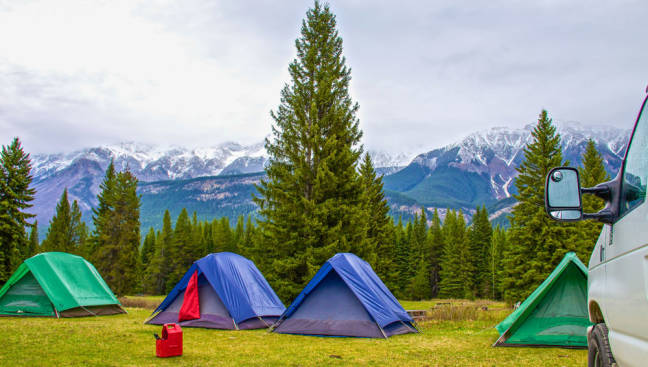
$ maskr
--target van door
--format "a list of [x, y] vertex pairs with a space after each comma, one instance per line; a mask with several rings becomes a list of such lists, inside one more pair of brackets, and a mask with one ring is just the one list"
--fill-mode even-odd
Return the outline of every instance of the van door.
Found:
[[648, 206], [645, 202], [648, 177], [648, 113], [645, 108], [646, 101], [644, 101], [624, 162], [619, 213], [621, 218], [613, 224], [609, 231], [609, 245], [605, 250], [606, 287], [604, 291], [606, 323], [610, 331], [609, 336], [612, 351], [619, 365], [639, 366], [645, 364], [648, 350]]

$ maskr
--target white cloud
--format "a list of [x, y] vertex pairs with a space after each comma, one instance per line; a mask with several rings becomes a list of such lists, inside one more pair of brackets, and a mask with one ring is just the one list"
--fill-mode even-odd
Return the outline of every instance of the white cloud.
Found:
[[[68, 150], [90, 145], [128, 140], [165, 144], [198, 145], [216, 144], [225, 140], [260, 141], [270, 130], [269, 111], [278, 105], [280, 89], [288, 80], [287, 65], [294, 56], [294, 42], [310, 1], [266, 1], [254, 2], [193, 0], [181, 1], [17, 1], [0, 2], [0, 144], [18, 134], [31, 152]], [[359, 115], [367, 146], [395, 150], [405, 145], [433, 148], [473, 131], [493, 125], [523, 125], [533, 121], [542, 107], [557, 119], [630, 126], [638, 107], [646, 79], [644, 61], [648, 52], [642, 45], [648, 34], [644, 22], [648, 4], [641, 1], [607, 3], [546, 1], [532, 3], [503, 1], [483, 3], [455, 1], [439, 2], [333, 1], [348, 63], [353, 70], [351, 92], [361, 106]]]

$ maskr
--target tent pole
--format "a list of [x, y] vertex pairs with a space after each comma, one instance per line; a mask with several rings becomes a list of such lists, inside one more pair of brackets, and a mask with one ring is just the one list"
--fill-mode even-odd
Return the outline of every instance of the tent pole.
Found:
[[411, 326], [408, 325], [401, 320], [400, 321], [401, 323], [409, 329], [412, 329], [412, 326], [414, 326], [414, 329], [413, 330], [417, 332], [420, 332], [417, 327], [413, 325]]
[[239, 330], [239, 328], [237, 324], [233, 318], [232, 319], [232, 320], [236, 330]]
[[263, 320], [261, 316], [257, 316], [262, 322], [266, 327], [267, 328], [268, 328], [272, 325], [270, 325]]
[[384, 331], [382, 327], [380, 327], [380, 324], [379, 326], [377, 322], [376, 324], [379, 328], [385, 339], [389, 338], [388, 337]]
[[496, 347], [503, 343], [508, 339], [508, 335], [507, 335], [509, 330], [506, 330], [505, 332], [501, 334], [499, 338], [493, 343], [492, 347]]

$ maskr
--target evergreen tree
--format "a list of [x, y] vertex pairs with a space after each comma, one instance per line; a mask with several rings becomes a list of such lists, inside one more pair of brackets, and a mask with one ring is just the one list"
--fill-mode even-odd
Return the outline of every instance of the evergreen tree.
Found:
[[408, 222], [403, 230], [401, 225], [400, 235], [398, 238], [396, 260], [398, 268], [399, 280], [398, 286], [399, 296], [410, 300], [410, 296], [407, 292], [407, 287], [409, 284], [411, 279], [414, 275], [414, 265], [411, 264], [412, 255], [411, 246], [412, 240], [413, 226], [412, 222]]
[[[156, 294], [163, 294], [167, 292], [167, 281], [169, 277], [170, 259], [169, 252], [173, 245], [173, 231], [170, 214], [168, 210], [166, 210], [163, 217], [163, 229], [157, 234], [155, 242], [155, 250], [144, 275], [144, 289], [147, 293]], [[175, 286], [175, 283], [170, 286]]]
[[198, 220], [196, 211], [193, 212], [191, 227], [191, 241], [192, 254], [195, 258], [192, 262], [197, 260], [203, 257], [205, 250], [206, 246], [204, 243], [203, 232], [201, 224]]
[[33, 205], [29, 203], [34, 199], [35, 190], [29, 187], [32, 180], [30, 155], [25, 153], [18, 138], [15, 138], [9, 146], [3, 146], [0, 155], [0, 285], [5, 283], [14, 271], [26, 257], [29, 245], [25, 228], [32, 226], [26, 221], [35, 215], [24, 212]]
[[65, 188], [57, 204], [55, 213], [50, 222], [46, 236], [43, 242], [43, 252], [59, 251], [66, 252], [65, 250], [69, 250], [69, 238], [66, 238], [71, 224], [70, 209], [70, 205], [68, 199], [67, 188]]
[[502, 299], [503, 290], [502, 279], [505, 273], [503, 268], [504, 264], [504, 259], [507, 253], [507, 231], [498, 225], [493, 232], [491, 250], [489, 258], [489, 265], [491, 282], [493, 286], [491, 295], [492, 299]]
[[29, 238], [29, 243], [28, 252], [26, 255], [27, 258], [31, 257], [39, 253], [40, 251], [39, 239], [38, 230], [38, 221], [35, 221], [32, 227], [31, 226], [31, 230]]
[[363, 202], [367, 225], [365, 237], [366, 243], [364, 247], [364, 253], [359, 255], [373, 266], [374, 270], [383, 281], [390, 289], [395, 286], [398, 280], [398, 272], [393, 260], [396, 254], [394, 239], [393, 221], [389, 215], [389, 206], [384, 196], [382, 177], [377, 177], [373, 165], [371, 158], [368, 153], [366, 153], [360, 167], [360, 179], [362, 184]]
[[149, 264], [154, 254], [155, 248], [155, 241], [156, 239], [155, 230], [151, 227], [144, 240], [141, 251], [141, 263], [144, 268], [148, 267]]
[[427, 238], [427, 219], [424, 208], [421, 208], [420, 215], [416, 215], [413, 224], [412, 229], [411, 254], [410, 252], [411, 259], [410, 264], [417, 264], [422, 255], [425, 260], [425, 255], [429, 249], [425, 247], [428, 245]]
[[76, 201], [70, 206], [68, 198], [67, 187], [63, 192], [56, 208], [56, 212], [50, 223], [46, 237], [43, 242], [42, 247], [43, 251], [57, 251], [82, 255], [81, 252], [82, 245], [85, 241], [85, 225], [81, 220], [82, 214]]
[[244, 232], [238, 246], [238, 250], [241, 255], [249, 258], [253, 258], [254, 253], [253, 249], [254, 245], [255, 229], [250, 215], [248, 215], [246, 219], [246, 223], [244, 228]]
[[[78, 235], [77, 254], [87, 259], [91, 257], [89, 250], [91, 242], [92, 242], [89, 233], [88, 227], [84, 221], [79, 221], [76, 231]], [[77, 212], [81, 213], [76, 200], [74, 200], [72, 208], [72, 212], [75, 213]]]
[[406, 276], [402, 276], [400, 272], [403, 267], [402, 263], [406, 257], [405, 256], [409, 257], [409, 249], [404, 249], [407, 251], [404, 251], [402, 244], [406, 237], [402, 221], [402, 216], [399, 216], [398, 221], [394, 226], [394, 235], [393, 239], [394, 243], [395, 254], [393, 262], [393, 266], [395, 267], [397, 276], [396, 282], [391, 290], [396, 297], [400, 297], [402, 293], [406, 292], [404, 287], [403, 289], [403, 284], [406, 283]]
[[428, 252], [427, 254], [428, 258], [426, 262], [429, 264], [431, 297], [435, 297], [438, 295], [439, 289], [441, 265], [441, 259], [444, 247], [444, 241], [440, 217], [439, 218], [438, 210], [435, 208], [432, 218], [427, 237], [428, 244], [427, 246]]
[[260, 208], [263, 246], [273, 260], [267, 275], [269, 281], [282, 299], [289, 300], [296, 296], [325, 261], [337, 252], [350, 251], [361, 254], [365, 233], [360, 184], [356, 167], [362, 148], [356, 148], [362, 136], [356, 116], [359, 107], [349, 97], [350, 71], [342, 54], [342, 40], [336, 29], [336, 20], [329, 7], [316, 1], [313, 8], [309, 10], [302, 24], [301, 37], [296, 40], [297, 57], [289, 66], [291, 81], [281, 92], [281, 104], [271, 115], [274, 121], [273, 139], [266, 139], [266, 148], [270, 157], [266, 171], [268, 178], [257, 187], [260, 195], [254, 199]]
[[417, 263], [416, 271], [415, 275], [411, 279], [406, 292], [409, 296], [409, 299], [416, 300], [420, 300], [427, 299], [431, 298], [432, 290], [430, 286], [429, 277], [429, 272], [426, 260], [425, 260], [423, 254]]
[[[590, 139], [587, 144], [582, 160], [583, 166], [579, 168], [580, 180], [581, 187], [593, 187], [600, 183], [611, 180], [605, 169], [603, 159], [597, 149], [594, 141]], [[587, 263], [600, 234], [603, 224], [599, 222], [591, 220], [585, 220], [575, 224], [576, 228], [575, 234], [572, 240], [575, 245], [575, 251], [577, 255], [583, 262]], [[595, 213], [604, 208], [605, 201], [593, 195], [584, 195], [582, 198], [583, 211], [586, 213]]]
[[237, 253], [237, 249], [234, 237], [229, 221], [229, 217], [223, 217], [218, 220], [215, 220], [213, 226], [213, 237], [215, 252], [219, 252], [224, 251]]
[[[88, 247], [89, 259], [93, 264], [96, 260], [97, 251], [100, 244], [100, 237], [104, 237], [102, 241], [106, 241], [109, 236], [108, 229], [110, 224], [109, 221], [113, 210], [112, 206], [114, 201], [116, 178], [116, 173], [112, 159], [107, 168], [103, 180], [99, 187], [100, 191], [97, 197], [98, 201], [97, 207], [93, 208], [93, 215], [92, 217], [95, 228], [90, 239]], [[101, 233], [96, 229], [101, 228]]]
[[169, 262], [170, 274], [167, 283], [167, 291], [170, 291], [182, 277], [193, 263], [200, 258], [201, 251], [198, 244], [194, 244], [193, 237], [192, 224], [189, 218], [186, 208], [183, 209], [177, 219], [173, 236], [173, 243], [169, 252]]
[[108, 168], [98, 196], [99, 206], [95, 209], [93, 218], [95, 227], [93, 234], [93, 252], [91, 257], [95, 266], [106, 282], [115, 293], [119, 295], [129, 294], [136, 291], [139, 286], [140, 264], [139, 250], [140, 240], [140, 225], [139, 214], [140, 200], [136, 192], [137, 186], [137, 179], [130, 171], [115, 173], [112, 161]]
[[237, 221], [235, 229], [233, 235], [233, 242], [237, 250], [241, 247], [246, 245], [243, 243], [245, 234], [244, 216], [240, 215], [237, 219]]
[[491, 250], [492, 228], [488, 216], [487, 208], [483, 207], [478, 207], [473, 218], [472, 230], [470, 232], [470, 249], [474, 270], [473, 277], [476, 287], [475, 291], [477, 297], [486, 298], [492, 294], [492, 281], [489, 269], [489, 261]]
[[214, 252], [213, 249], [213, 242], [212, 227], [210, 222], [204, 222], [202, 226], [203, 236], [203, 256], [205, 256], [209, 254]]
[[569, 238], [573, 232], [573, 225], [553, 221], [546, 215], [544, 207], [544, 187], [546, 176], [551, 168], [569, 164], [563, 161], [559, 135], [544, 109], [532, 133], [533, 140], [524, 150], [524, 160], [518, 168], [519, 175], [515, 182], [518, 194], [514, 195], [519, 202], [513, 209], [510, 217], [511, 225], [509, 232], [510, 244], [505, 261], [504, 268], [506, 272], [503, 279], [504, 299], [511, 303], [524, 300], [550, 273], [572, 247]]
[[471, 256], [468, 235], [465, 220], [461, 211], [457, 212], [448, 209], [443, 227], [445, 243], [444, 250], [441, 261], [441, 279], [440, 284], [439, 297], [444, 298], [474, 298], [474, 279], [472, 276], [474, 272], [473, 260]]

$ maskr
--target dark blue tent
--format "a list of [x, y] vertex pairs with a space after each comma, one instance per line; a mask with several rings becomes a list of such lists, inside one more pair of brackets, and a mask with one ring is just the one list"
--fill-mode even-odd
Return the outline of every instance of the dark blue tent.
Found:
[[209, 255], [195, 262], [145, 323], [151, 324], [178, 323], [181, 309], [185, 300], [185, 290], [192, 287], [191, 283], [193, 278], [193, 288], [197, 283], [197, 296], [195, 291], [190, 295], [195, 303], [199, 300], [200, 312], [199, 318], [180, 322], [181, 326], [188, 326], [223, 329], [246, 329], [263, 328], [271, 326], [285, 310], [285, 307], [253, 262], [239, 255], [228, 252], [222, 252]]
[[340, 252], [327, 261], [276, 323], [273, 331], [279, 333], [314, 335], [368, 337], [385, 337], [417, 331], [411, 318], [376, 274], [368, 263], [353, 254]]

